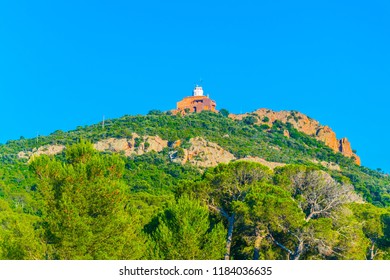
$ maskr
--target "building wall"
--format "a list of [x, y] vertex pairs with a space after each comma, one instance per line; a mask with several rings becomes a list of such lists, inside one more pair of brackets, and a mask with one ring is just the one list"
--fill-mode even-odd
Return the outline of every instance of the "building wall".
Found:
[[197, 112], [197, 113], [202, 111], [205, 110], [216, 112], [216, 108], [215, 110], [216, 105], [215, 101], [214, 101], [209, 98], [205, 96], [189, 96], [191, 97], [186, 97], [181, 101], [177, 102], [177, 110], [179, 111], [183, 111], [188, 108], [191, 112]]

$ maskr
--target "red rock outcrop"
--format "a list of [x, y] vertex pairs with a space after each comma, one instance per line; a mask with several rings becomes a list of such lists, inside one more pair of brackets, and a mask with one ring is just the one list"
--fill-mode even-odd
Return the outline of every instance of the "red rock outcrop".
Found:
[[360, 166], [361, 164], [361, 160], [359, 156], [355, 154], [352, 156], [356, 164]]
[[277, 112], [267, 109], [262, 108], [257, 110], [252, 113], [240, 114], [236, 115], [231, 113], [229, 117], [235, 120], [241, 120], [247, 116], [252, 115], [257, 116], [257, 125], [265, 124], [272, 126], [273, 122], [277, 120], [286, 123], [290, 123], [295, 129], [308, 135], [314, 137], [318, 140], [323, 142], [335, 152], [341, 152], [345, 156], [354, 158], [356, 164], [360, 165], [360, 158], [352, 152], [351, 146], [348, 140], [337, 140], [335, 132], [330, 127], [321, 125], [319, 122], [297, 111], [281, 111]]
[[339, 142], [336, 137], [336, 134], [332, 131], [330, 127], [326, 126], [323, 127], [318, 129], [316, 134], [316, 138], [321, 141], [322, 141], [333, 150], [336, 152], [340, 151], [339, 150]]
[[353, 154], [352, 150], [351, 145], [347, 138], [343, 138], [339, 140], [339, 151], [346, 156], [351, 157], [353, 156]]
[[351, 145], [348, 139], [347, 138], [343, 138], [339, 140], [339, 151], [344, 155], [348, 157], [350, 157], [354, 158], [355, 161], [359, 166], [361, 162], [360, 157], [353, 153], [353, 151], [351, 147]]

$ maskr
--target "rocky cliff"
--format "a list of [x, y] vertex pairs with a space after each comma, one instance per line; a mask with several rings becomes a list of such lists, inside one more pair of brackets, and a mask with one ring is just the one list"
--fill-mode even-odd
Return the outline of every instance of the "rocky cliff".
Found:
[[[297, 111], [280, 111], [278, 112], [262, 108], [264, 109], [259, 109], [249, 114], [230, 114], [229, 117], [236, 120], [241, 120], [247, 116], [252, 115], [257, 118], [256, 124], [266, 124], [270, 126], [277, 120], [286, 123], [291, 123], [295, 129], [317, 139], [318, 140], [323, 142], [334, 151], [342, 153], [344, 156], [354, 158], [356, 164], [360, 165], [360, 158], [355, 154], [352, 151], [351, 145], [347, 138], [343, 138], [338, 140], [334, 131], [330, 127], [321, 125], [319, 122]], [[285, 137], [289, 137], [287, 133], [285, 133]]]
[[[171, 161], [182, 164], [188, 163], [197, 167], [204, 168], [216, 166], [221, 163], [228, 163], [237, 159], [234, 155], [217, 144], [200, 137], [196, 137], [189, 140], [189, 147], [185, 149], [181, 148], [182, 143], [179, 139], [170, 146], [174, 149], [169, 154]], [[104, 152], [121, 153], [126, 156], [140, 155], [152, 151], [159, 152], [168, 147], [168, 141], [162, 139], [158, 136], [140, 136], [135, 133], [133, 133], [131, 138], [110, 138], [99, 141], [93, 144], [94, 148], [99, 151]], [[62, 145], [46, 145], [31, 151], [18, 153], [18, 157], [30, 160], [36, 156], [43, 155], [53, 155], [60, 154], [66, 147]], [[279, 166], [284, 166], [284, 163], [270, 162], [258, 157], [253, 157], [249, 156], [238, 160], [242, 160], [258, 162], [272, 169]], [[183, 149], [183, 156], [178, 156], [178, 149]]]
[[[142, 137], [135, 133], [133, 133], [131, 138], [110, 138], [99, 141], [93, 144], [94, 148], [99, 151], [104, 152], [122, 153], [126, 156], [137, 155], [141, 155], [147, 152], [154, 151], [159, 152], [168, 146], [168, 141], [162, 139], [158, 136], [142, 136]], [[24, 152], [23, 151], [18, 153], [18, 158], [30, 159], [35, 156], [44, 155], [55, 155], [61, 153], [66, 147], [62, 145], [46, 145], [30, 151]]]
[[126, 156], [137, 155], [141, 155], [146, 152], [153, 151], [159, 152], [168, 146], [168, 141], [162, 139], [158, 136], [144, 136], [142, 137], [135, 133], [133, 133], [131, 139], [123, 138], [118, 139], [114, 138], [111, 138], [100, 141], [94, 144], [94, 148], [99, 151], [109, 151], [118, 153], [122, 153]]
[[23, 159], [29, 159], [34, 156], [45, 155], [55, 155], [61, 153], [65, 148], [65, 146], [63, 145], [46, 145], [26, 152], [22, 151], [17, 154], [18, 158]]
[[[188, 149], [183, 149], [184, 153], [183, 158], [175, 156], [175, 153], [172, 153], [172, 161], [184, 164], [188, 162], [193, 165], [200, 167], [209, 167], [218, 165], [220, 163], [227, 163], [231, 161], [236, 159], [234, 155], [229, 152], [225, 150], [217, 144], [206, 140], [200, 137], [196, 137], [189, 140], [190, 146]], [[174, 142], [174, 147], [178, 148], [181, 143]]]

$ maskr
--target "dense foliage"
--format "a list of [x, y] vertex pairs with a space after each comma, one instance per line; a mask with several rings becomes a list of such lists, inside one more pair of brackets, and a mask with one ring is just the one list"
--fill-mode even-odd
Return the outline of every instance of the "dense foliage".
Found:
[[[252, 119], [237, 121], [227, 118], [228, 112], [217, 114], [206, 112], [184, 116], [176, 116], [153, 110], [146, 116], [127, 116], [106, 122], [104, 128], [97, 124], [67, 132], [57, 131], [49, 136], [11, 141], [0, 147], [0, 259], [390, 259], [390, 179], [385, 174], [355, 165], [352, 160], [334, 152], [323, 144], [285, 124], [276, 121], [272, 127], [255, 125]], [[97, 153], [90, 143], [109, 137], [121, 138], [131, 137], [133, 132], [142, 135], [158, 135], [172, 143], [180, 139], [184, 148], [192, 137], [201, 136], [220, 145], [237, 157], [258, 156], [270, 161], [284, 162], [290, 164], [273, 170], [256, 163], [237, 161], [204, 170], [198, 169], [188, 164], [183, 165], [169, 161], [170, 147], [159, 153], [150, 152], [140, 156], [125, 157], [117, 154]], [[20, 151], [27, 151], [48, 144], [67, 144], [64, 152], [54, 157], [45, 156], [35, 157], [29, 161], [16, 157]], [[342, 171], [329, 170], [313, 163], [313, 159], [337, 163]], [[284, 129], [290, 132], [290, 139], [283, 136]]]

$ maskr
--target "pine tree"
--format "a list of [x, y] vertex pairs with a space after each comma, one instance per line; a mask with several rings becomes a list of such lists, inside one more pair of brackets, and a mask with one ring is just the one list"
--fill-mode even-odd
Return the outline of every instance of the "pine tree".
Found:
[[45, 238], [47, 246], [47, 259], [137, 259], [142, 258], [142, 246], [145, 241], [140, 234], [141, 229], [136, 212], [129, 213], [127, 205], [128, 199], [127, 188], [122, 179], [124, 163], [118, 156], [104, 155], [99, 154], [94, 151], [91, 144], [83, 141], [68, 148], [66, 154], [67, 163], [60, 162], [55, 159], [44, 156], [36, 158], [31, 164], [31, 169], [37, 174], [39, 181], [37, 189], [41, 197], [43, 208], [43, 225], [45, 232]]
[[178, 199], [177, 202], [173, 203], [160, 214], [157, 218], [155, 227], [150, 230], [150, 235], [154, 245], [155, 258], [167, 259], [191, 260], [199, 259], [203, 260], [210, 259], [222, 259], [224, 252], [224, 237], [226, 233], [222, 224], [210, 222], [210, 216], [207, 207], [200, 204], [200, 202], [184, 196]]

